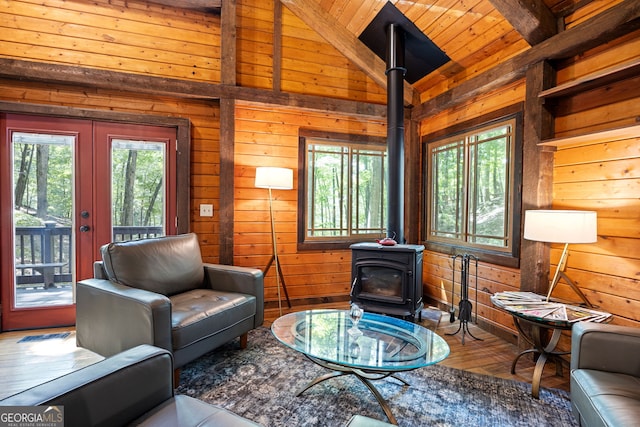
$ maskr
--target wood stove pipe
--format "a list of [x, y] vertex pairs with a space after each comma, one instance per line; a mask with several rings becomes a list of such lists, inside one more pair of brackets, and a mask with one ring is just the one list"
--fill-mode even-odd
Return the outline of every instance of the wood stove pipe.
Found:
[[401, 28], [395, 24], [391, 24], [387, 27], [386, 48], [387, 104], [387, 138], [388, 160], [388, 178], [387, 197], [388, 207], [387, 236], [392, 238], [401, 244], [405, 244], [404, 229], [404, 112], [403, 87], [406, 70], [404, 60], [404, 34]]

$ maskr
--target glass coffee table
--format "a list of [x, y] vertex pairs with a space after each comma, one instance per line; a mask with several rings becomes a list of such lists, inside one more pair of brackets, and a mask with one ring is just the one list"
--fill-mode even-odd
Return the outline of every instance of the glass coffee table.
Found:
[[365, 313], [355, 328], [347, 310], [310, 310], [288, 314], [279, 318], [273, 323], [271, 328], [274, 335], [281, 343], [303, 354], [313, 362], [332, 371], [316, 378], [297, 393], [297, 397], [313, 386], [326, 380], [345, 375], [354, 375], [373, 393], [391, 423], [398, 424], [387, 403], [372, 382], [392, 376], [406, 386], [410, 385], [394, 374], [399, 372], [408, 371], [438, 363], [449, 355], [449, 347], [443, 338], [431, 331], [417, 324], [391, 317], [369, 313]]

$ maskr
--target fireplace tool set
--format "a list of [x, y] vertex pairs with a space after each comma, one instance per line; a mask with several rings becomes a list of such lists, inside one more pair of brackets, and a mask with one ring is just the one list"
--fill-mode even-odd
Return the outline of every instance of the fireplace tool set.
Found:
[[475, 261], [476, 310], [475, 317], [475, 321], [477, 324], [477, 306], [478, 266], [478, 260], [475, 256], [468, 254], [456, 255], [452, 256], [453, 262], [452, 295], [450, 311], [450, 322], [455, 323], [455, 308], [454, 304], [455, 284], [456, 262], [457, 258], [461, 258], [460, 277], [460, 286], [461, 292], [460, 296], [458, 318], [460, 322], [458, 329], [452, 333], [448, 333], [445, 335], [455, 335], [459, 332], [462, 332], [462, 343], [464, 346], [465, 338], [465, 333], [467, 333], [476, 340], [483, 340], [474, 336], [469, 330], [468, 323], [472, 319], [473, 307], [469, 299], [468, 291], [469, 287], [470, 263], [471, 258]]

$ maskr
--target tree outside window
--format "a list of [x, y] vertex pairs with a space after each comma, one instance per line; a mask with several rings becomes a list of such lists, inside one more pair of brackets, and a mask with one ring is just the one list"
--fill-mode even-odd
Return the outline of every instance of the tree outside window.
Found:
[[518, 129], [516, 115], [480, 126], [428, 143], [425, 154], [426, 170], [427, 207], [425, 240], [432, 243], [434, 248], [441, 251], [452, 251], [452, 247], [468, 252], [477, 251], [515, 257], [518, 251], [514, 236], [519, 236], [519, 221], [514, 221], [514, 210], [518, 211], [515, 218], [519, 218], [519, 197], [515, 189], [521, 180], [518, 164]]
[[[113, 139], [112, 144], [112, 223], [114, 227], [157, 227], [164, 228], [165, 194], [164, 181], [166, 162], [165, 144], [161, 142]], [[114, 235], [114, 240], [118, 239], [118, 235]]]
[[375, 138], [369, 141], [360, 137], [352, 138], [342, 135], [332, 135], [324, 138], [301, 137], [301, 152], [304, 156], [301, 170], [304, 174], [301, 189], [301, 199], [303, 216], [300, 221], [304, 226], [299, 228], [299, 239], [301, 244], [309, 244], [315, 248], [338, 244], [343, 247], [356, 241], [371, 240], [385, 235], [386, 225], [386, 195], [387, 161], [386, 146], [380, 138]]

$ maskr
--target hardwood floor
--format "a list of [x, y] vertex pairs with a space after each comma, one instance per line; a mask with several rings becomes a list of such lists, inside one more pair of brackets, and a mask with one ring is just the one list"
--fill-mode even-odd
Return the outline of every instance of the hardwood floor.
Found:
[[[6, 332], [0, 334], [0, 399], [11, 395], [22, 390], [47, 381], [96, 362], [104, 358], [85, 349], [76, 347], [75, 340], [75, 333], [73, 328], [56, 328], [54, 329]], [[68, 338], [37, 341], [18, 342], [24, 337], [59, 333], [70, 332]]]
[[[27, 388], [99, 361], [102, 357], [75, 345], [75, 333], [73, 328], [52, 329], [0, 333], [0, 399]], [[525, 356], [519, 360], [515, 376], [510, 373], [511, 363], [519, 352], [518, 347], [481, 329], [473, 324], [469, 326], [471, 333], [483, 341], [476, 340], [466, 334], [464, 346], [461, 341], [461, 333], [454, 335], [445, 335], [455, 332], [459, 322], [449, 323], [448, 314], [444, 313], [436, 332], [446, 340], [450, 347], [450, 356], [440, 364], [450, 367], [487, 375], [530, 383], [534, 368], [534, 363], [530, 357]], [[569, 367], [564, 365], [563, 376], [556, 376], [553, 363], [548, 363], [544, 371], [540, 387], [569, 390]], [[18, 342], [25, 336], [59, 333], [70, 332], [68, 338], [25, 342]], [[278, 310], [267, 310], [265, 324], [267, 328], [278, 315]], [[294, 307], [295, 311], [312, 307]]]
[[[481, 329], [474, 325], [469, 326], [472, 334], [482, 340], [475, 340], [466, 334], [464, 346], [461, 342], [461, 333], [452, 336], [444, 335], [448, 333], [454, 333], [458, 328], [458, 322], [451, 324], [447, 314], [441, 321], [437, 333], [445, 338], [451, 349], [450, 356], [440, 364], [450, 367], [486, 375], [530, 383], [534, 372], [535, 364], [531, 356], [523, 356], [518, 361], [515, 374], [511, 374], [511, 364], [521, 350], [517, 345], [512, 344]], [[546, 388], [556, 388], [569, 391], [569, 367], [568, 362], [563, 363], [562, 376], [556, 376], [555, 362], [548, 362], [544, 369], [540, 386]]]

